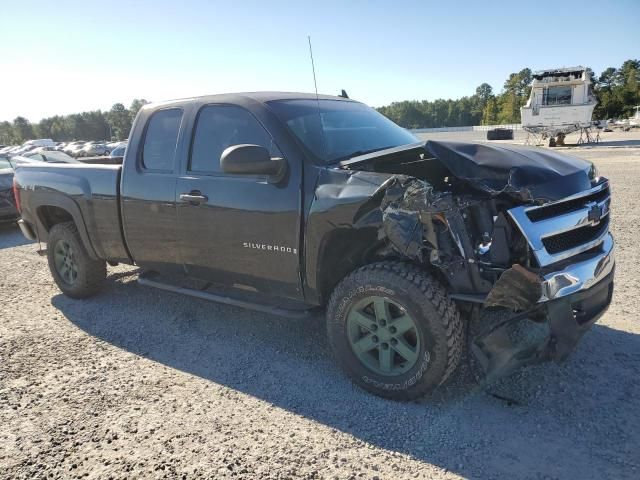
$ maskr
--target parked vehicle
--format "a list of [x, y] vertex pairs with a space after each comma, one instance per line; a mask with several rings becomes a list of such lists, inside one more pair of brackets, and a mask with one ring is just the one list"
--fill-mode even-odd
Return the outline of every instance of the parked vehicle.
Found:
[[33, 139], [27, 141], [22, 145], [24, 146], [45, 147], [55, 147], [56, 143], [51, 139]]
[[12, 167], [8, 161], [4, 159], [0, 159], [0, 223], [15, 221], [19, 215], [16, 207], [12, 188], [14, 172]]
[[126, 144], [122, 144], [120, 145], [116, 145], [114, 149], [107, 156], [103, 156], [87, 157], [81, 159], [82, 163], [89, 164], [122, 164], [123, 159], [126, 148]]
[[514, 136], [513, 135], [513, 129], [501, 128], [494, 128], [496, 129], [491, 129], [487, 131], [487, 140], [513, 140]]
[[120, 143], [113, 148], [109, 156], [112, 158], [123, 157], [124, 157], [125, 152], [127, 144], [125, 143]]
[[86, 142], [84, 141], [75, 141], [67, 144], [65, 148], [62, 150], [68, 155], [74, 157], [77, 150], [79, 150], [83, 147]]
[[110, 151], [104, 143], [96, 142], [88, 142], [80, 148], [77, 152], [77, 157], [83, 157], [96, 156], [109, 155]]
[[12, 149], [9, 153], [8, 157], [19, 156], [39, 148], [38, 146], [34, 145], [24, 145], [23, 143], [23, 145], [17, 148]]
[[114, 149], [118, 146], [122, 144], [126, 144], [128, 142], [124, 141], [117, 141], [113, 142], [110, 142], [106, 144], [106, 145], [109, 150], [113, 150]]
[[39, 161], [47, 163], [74, 163], [78, 164], [82, 162], [73, 158], [63, 152], [53, 150], [49, 151], [29, 152], [22, 156], [12, 158], [11, 162], [14, 164], [20, 163], [23, 159], [29, 159], [35, 161]]
[[17, 147], [15, 146], [4, 146], [6, 147], [0, 149], [0, 159], [4, 159], [8, 158], [11, 151]]
[[[21, 211], [20, 227], [26, 236], [46, 243], [50, 272], [61, 291], [72, 298], [86, 298], [98, 292], [106, 275], [106, 264], [135, 264], [142, 269], [141, 283], [166, 290], [282, 315], [299, 316], [326, 305], [328, 341], [339, 363], [357, 384], [376, 394], [393, 399], [414, 399], [437, 388], [454, 372], [466, 347], [475, 372], [486, 382], [531, 362], [566, 359], [580, 338], [608, 307], [613, 289], [613, 239], [609, 232], [610, 181], [597, 175], [592, 163], [551, 151], [516, 146], [428, 141], [422, 142], [366, 105], [345, 98], [304, 94], [254, 93], [209, 96], [144, 106], [134, 121], [123, 165], [19, 165], [15, 173], [16, 195]], [[496, 321], [492, 308], [503, 312]]]

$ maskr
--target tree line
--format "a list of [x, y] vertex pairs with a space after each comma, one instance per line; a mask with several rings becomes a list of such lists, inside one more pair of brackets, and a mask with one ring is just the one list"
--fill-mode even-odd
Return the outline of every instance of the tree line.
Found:
[[24, 117], [19, 116], [11, 122], [7, 121], [0, 122], [0, 144], [20, 144], [27, 140], [38, 138], [49, 138], [57, 141], [88, 140], [101, 140], [114, 141], [127, 139], [134, 119], [141, 107], [149, 102], [144, 99], [134, 99], [128, 109], [121, 103], [114, 104], [109, 111], [98, 110], [66, 115], [57, 115], [52, 117], [44, 118], [37, 123], [32, 123]]
[[[496, 94], [488, 83], [483, 83], [476, 88], [475, 94], [457, 99], [437, 99], [433, 101], [424, 100], [402, 101], [378, 108], [381, 113], [405, 128], [429, 128], [520, 123], [520, 108], [526, 104], [531, 90], [532, 72], [529, 68], [525, 68], [516, 73], [511, 73], [505, 82], [501, 91]], [[620, 68], [608, 67], [597, 77], [591, 69], [587, 69], [593, 85], [593, 92], [599, 102], [594, 111], [594, 119], [625, 118], [632, 114], [636, 105], [640, 105], [640, 60], [626, 60]]]
[[[492, 86], [485, 82], [477, 87], [474, 94], [457, 99], [448, 99], [402, 101], [378, 108], [381, 113], [405, 128], [425, 128], [520, 123], [520, 109], [528, 100], [533, 72], [528, 68], [510, 74], [499, 93], [494, 93]], [[133, 121], [140, 108], [148, 102], [143, 99], [135, 99], [128, 109], [121, 103], [115, 103], [109, 111], [97, 110], [68, 115], [57, 115], [33, 124], [20, 115], [12, 122], [0, 122], [0, 144], [19, 144], [34, 138], [50, 138], [56, 141], [87, 140], [123, 140], [127, 138]], [[597, 78], [591, 69], [587, 70], [592, 80], [594, 93], [598, 101], [594, 114], [594, 119], [624, 118], [632, 114], [636, 105], [640, 105], [640, 60], [626, 60], [620, 68], [608, 67]]]

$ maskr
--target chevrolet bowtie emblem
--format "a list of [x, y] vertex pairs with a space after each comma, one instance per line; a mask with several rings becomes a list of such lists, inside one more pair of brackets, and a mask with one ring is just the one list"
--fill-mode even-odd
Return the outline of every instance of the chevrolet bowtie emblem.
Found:
[[602, 208], [597, 205], [593, 205], [588, 212], [588, 220], [593, 223], [596, 224], [600, 222], [602, 215]]

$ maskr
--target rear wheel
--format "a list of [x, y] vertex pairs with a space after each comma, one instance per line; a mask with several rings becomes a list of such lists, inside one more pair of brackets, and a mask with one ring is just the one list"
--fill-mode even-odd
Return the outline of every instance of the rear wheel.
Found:
[[387, 398], [402, 400], [413, 399], [430, 392], [445, 381], [455, 369], [460, 359], [463, 341], [462, 321], [454, 303], [449, 300], [443, 287], [427, 273], [413, 265], [396, 262], [382, 262], [363, 267], [345, 278], [334, 290], [327, 309], [327, 324], [329, 341], [339, 363], [357, 384], [371, 392]]
[[61, 291], [66, 295], [73, 298], [85, 298], [96, 294], [100, 289], [102, 282], [106, 276], [106, 263], [101, 260], [94, 260], [87, 254], [74, 222], [67, 222], [54, 225], [49, 233], [47, 249], [48, 264], [54, 280]]

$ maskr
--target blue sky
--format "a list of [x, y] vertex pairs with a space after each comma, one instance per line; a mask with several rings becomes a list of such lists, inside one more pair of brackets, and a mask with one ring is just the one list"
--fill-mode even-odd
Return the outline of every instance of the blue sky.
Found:
[[0, 13], [0, 120], [10, 120], [20, 114], [36, 122], [40, 117], [92, 109], [108, 109], [117, 100], [128, 105], [134, 97], [158, 100], [223, 92], [265, 90], [313, 91], [313, 80], [309, 61], [307, 35], [312, 37], [319, 92], [336, 94], [344, 87], [350, 96], [374, 106], [405, 99], [455, 98], [474, 93], [475, 87], [486, 80], [498, 92], [509, 73], [528, 67], [535, 69], [561, 66], [588, 65], [598, 73], [608, 66], [618, 66], [626, 59], [640, 57], [638, 30], [640, 0], [556, 1], [360, 1], [195, 1], [28, 1], [1, 0]]

